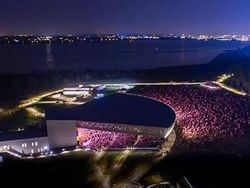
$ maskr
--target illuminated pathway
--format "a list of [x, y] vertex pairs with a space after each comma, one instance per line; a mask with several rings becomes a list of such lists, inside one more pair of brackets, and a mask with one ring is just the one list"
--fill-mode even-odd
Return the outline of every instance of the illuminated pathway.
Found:
[[86, 102], [73, 102], [75, 101], [66, 102], [58, 101], [60, 102], [56, 101], [39, 101], [35, 104], [59, 104], [57, 103], [61, 104], [65, 104], [76, 105], [81, 105], [85, 103]]
[[57, 93], [63, 92], [63, 89], [59, 89], [61, 90], [57, 90], [50, 92], [40, 95], [37, 96], [26, 100], [21, 104], [16, 107], [17, 108], [21, 109], [37, 103], [37, 102], [43, 98], [44, 98]]
[[246, 96], [248, 94], [246, 92], [240, 91], [234, 88], [227, 86], [223, 83], [218, 82], [214, 81], [213, 83], [214, 83], [220, 87], [228, 91], [238, 95]]
[[[21, 104], [20, 104], [15, 107], [11, 109], [1, 111], [1, 115], [3, 116], [10, 115], [18, 111], [19, 110], [38, 103], [44, 103], [42, 104], [48, 103], [46, 104], [52, 103], [54, 104], [58, 102], [56, 101], [39, 101], [44, 98], [58, 93], [63, 92], [63, 89], [59, 89], [61, 90], [57, 90], [40, 95], [31, 98], [21, 102]], [[123, 85], [134, 86], [155, 86], [182, 85], [191, 85], [189, 86], [195, 85], [199, 85], [201, 86], [207, 82], [174, 82], [170, 81], [172, 82], [138, 82], [118, 83], [105, 83], [93, 84], [89, 84], [89, 86], [101, 86], [99, 85], [108, 86], [119, 86]], [[246, 92], [240, 91], [234, 88], [227, 86], [222, 82], [224, 82], [229, 79], [234, 75], [232, 74], [224, 74], [220, 76], [219, 76], [217, 80], [212, 82], [221, 88], [238, 95], [246, 96], [247, 94]], [[76, 102], [73, 101], [65, 103], [68, 104], [73, 104], [77, 105], [84, 104], [81, 102]]]
[[[63, 89], [59, 89], [54, 91], [45, 93], [46, 94], [39, 95], [35, 97], [30, 98], [21, 102], [22, 103], [11, 109], [8, 109], [1, 112], [2, 117], [3, 116], [7, 116], [12, 114], [18, 111], [19, 110], [35, 104], [40, 103], [46, 103], [46, 102], [39, 101], [44, 98], [58, 93], [63, 92]], [[89, 85], [93, 86], [101, 85], [108, 86], [118, 86], [123, 85], [138, 86], [142, 85], [141, 86], [165, 85], [200, 85], [205, 83], [203, 82], [154, 82], [145, 82], [147, 83], [139, 82], [130, 83], [108, 83], [92, 84]], [[66, 104], [74, 104], [79, 105], [84, 103], [76, 102], [69, 102]], [[56, 101], [51, 102], [47, 101], [47, 103], [52, 103], [56, 103]]]
[[[123, 83], [124, 85], [135, 86], [154, 86], [175, 85], [202, 85], [206, 83], [207, 82], [154, 82], [156, 83], [150, 82], [144, 82], [146, 83], [140, 82], [134, 82], [136, 83], [130, 82], [132, 83]], [[248, 94], [246, 92], [242, 91], [239, 90], [228, 86], [223, 83], [224, 82], [234, 76], [233, 74], [224, 74], [220, 76], [217, 77], [219, 78], [215, 81], [211, 81], [215, 84], [219, 86], [219, 87], [224, 89], [235, 94], [245, 96]], [[105, 86], [116, 86], [123, 85], [118, 83], [113, 84], [111, 83], [107, 83], [109, 84], [102, 84]]]
[[36, 117], [41, 117], [41, 118], [45, 117], [45, 114], [38, 111], [36, 108], [32, 107], [29, 107], [25, 108], [27, 112], [31, 114]]
[[43, 98], [47, 97], [54, 94], [59, 93], [63, 91], [63, 89], [59, 89], [61, 90], [57, 90], [50, 92], [44, 93], [46, 94], [39, 95], [35, 97], [33, 97], [29, 99], [22, 101], [21, 104], [17, 105], [17, 106], [10, 109], [8, 109], [2, 112], [2, 116], [7, 116], [12, 114], [20, 110], [21, 109], [23, 109], [27, 107], [35, 104]]
[[111, 83], [103, 84], [101, 85], [108, 86], [118, 86], [122, 85], [137, 86], [155, 86], [153, 85], [157, 86], [172, 85], [201, 85], [205, 83], [206, 82], [131, 82], [129, 83], [117, 83], [113, 84]]
[[226, 90], [235, 94], [245, 96], [247, 95], [247, 93], [234, 88], [228, 86], [223, 83], [224, 82], [234, 76], [234, 74], [226, 75], [228, 74], [224, 74], [220, 76], [219, 76], [217, 80], [215, 81], [213, 81], [213, 83]]

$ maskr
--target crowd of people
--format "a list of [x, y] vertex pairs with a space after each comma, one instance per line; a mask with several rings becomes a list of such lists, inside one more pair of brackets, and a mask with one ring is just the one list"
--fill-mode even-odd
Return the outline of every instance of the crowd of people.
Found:
[[250, 101], [247, 97], [235, 95], [221, 89], [215, 90], [199, 86], [149, 86], [147, 87], [141, 87], [133, 90], [132, 93], [143, 96], [155, 99], [169, 105], [175, 110], [177, 118], [177, 127], [180, 131], [183, 138], [193, 142], [201, 142], [212, 141], [217, 138], [238, 136], [242, 135], [250, 124]]
[[81, 128], [77, 128], [78, 136], [78, 143], [80, 146], [88, 148], [92, 150], [109, 149], [124, 149], [128, 147], [131, 148], [157, 148], [163, 143], [164, 139], [154, 137], [150, 136], [142, 136], [130, 134], [121, 133], [106, 131], [97, 130]]
[[140, 136], [140, 140], [139, 138], [138, 141], [135, 145], [135, 147], [144, 148], [152, 148], [159, 147], [164, 141], [164, 139], [162, 138], [158, 138], [150, 136]]
[[[176, 113], [177, 123], [176, 127], [179, 131], [182, 138], [188, 141], [200, 143], [204, 143], [209, 141], [213, 141], [220, 138], [235, 137], [243, 135], [249, 126], [250, 124], [250, 99], [244, 96], [240, 96], [233, 94], [221, 89], [213, 89], [208, 87], [196, 86], [173, 86], [156, 86], [138, 87], [132, 90], [131, 93], [151, 98], [162, 102], [172, 107]], [[148, 136], [136, 135], [121, 133], [106, 131], [94, 130], [82, 128], [78, 128], [78, 140], [80, 145], [92, 149], [111, 148], [120, 149], [129, 147], [140, 148], [152, 148], [159, 147], [164, 141], [164, 139]]]
[[107, 147], [110, 145], [113, 140], [113, 136], [114, 136], [112, 132], [104, 131], [93, 130], [85, 129], [78, 128], [78, 141], [81, 146], [86, 147], [91, 149], [95, 149], [97, 150], [102, 148], [103, 147]]

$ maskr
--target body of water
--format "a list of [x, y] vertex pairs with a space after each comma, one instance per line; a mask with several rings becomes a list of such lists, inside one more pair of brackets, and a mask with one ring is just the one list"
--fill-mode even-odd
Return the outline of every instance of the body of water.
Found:
[[59, 70], [104, 69], [121, 69], [126, 70], [145, 69], [161, 67], [178, 66], [186, 65], [207, 63], [224, 51], [237, 49], [250, 44], [245, 42], [229, 41], [210, 41], [184, 40], [157, 40], [155, 41], [135, 41], [131, 42], [127, 41], [103, 42], [91, 42], [67, 44], [57, 44], [21, 45], [0, 46], [0, 50], [1, 64], [0, 73], [9, 73], [7, 72], [22, 73], [36, 71]]

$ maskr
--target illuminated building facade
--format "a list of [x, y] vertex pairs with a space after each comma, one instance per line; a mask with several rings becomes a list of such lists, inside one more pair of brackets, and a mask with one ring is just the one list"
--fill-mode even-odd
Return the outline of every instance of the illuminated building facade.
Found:
[[47, 124], [75, 124], [76, 127], [106, 131], [117, 132], [139, 135], [148, 135], [160, 137], [165, 138], [169, 135], [175, 125], [176, 119], [175, 113], [173, 109], [167, 105], [157, 101], [147, 98], [139, 96], [127, 94], [115, 94], [99, 99], [90, 102], [73, 108], [65, 109], [51, 109], [47, 111], [46, 116], [47, 120]]

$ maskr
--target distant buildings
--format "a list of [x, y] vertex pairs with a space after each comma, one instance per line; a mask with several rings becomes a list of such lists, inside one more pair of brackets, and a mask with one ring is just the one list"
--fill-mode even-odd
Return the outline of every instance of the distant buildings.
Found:
[[210, 35], [202, 34], [198, 35], [190, 34], [168, 34], [164, 35], [150, 34], [91, 34], [87, 35], [79, 35], [73, 36], [75, 35], [52, 36], [30, 36], [22, 35], [12, 36], [8, 36], [0, 37], [0, 45], [19, 44], [35, 44], [66, 43], [72, 43], [95, 42], [111, 42], [123, 40], [131, 41], [138, 40], [165, 40], [169, 39], [190, 40], [202, 40], [207, 41], [207, 40], [230, 41], [244, 41], [242, 42], [250, 41], [250, 35], [233, 34], [217, 35]]

